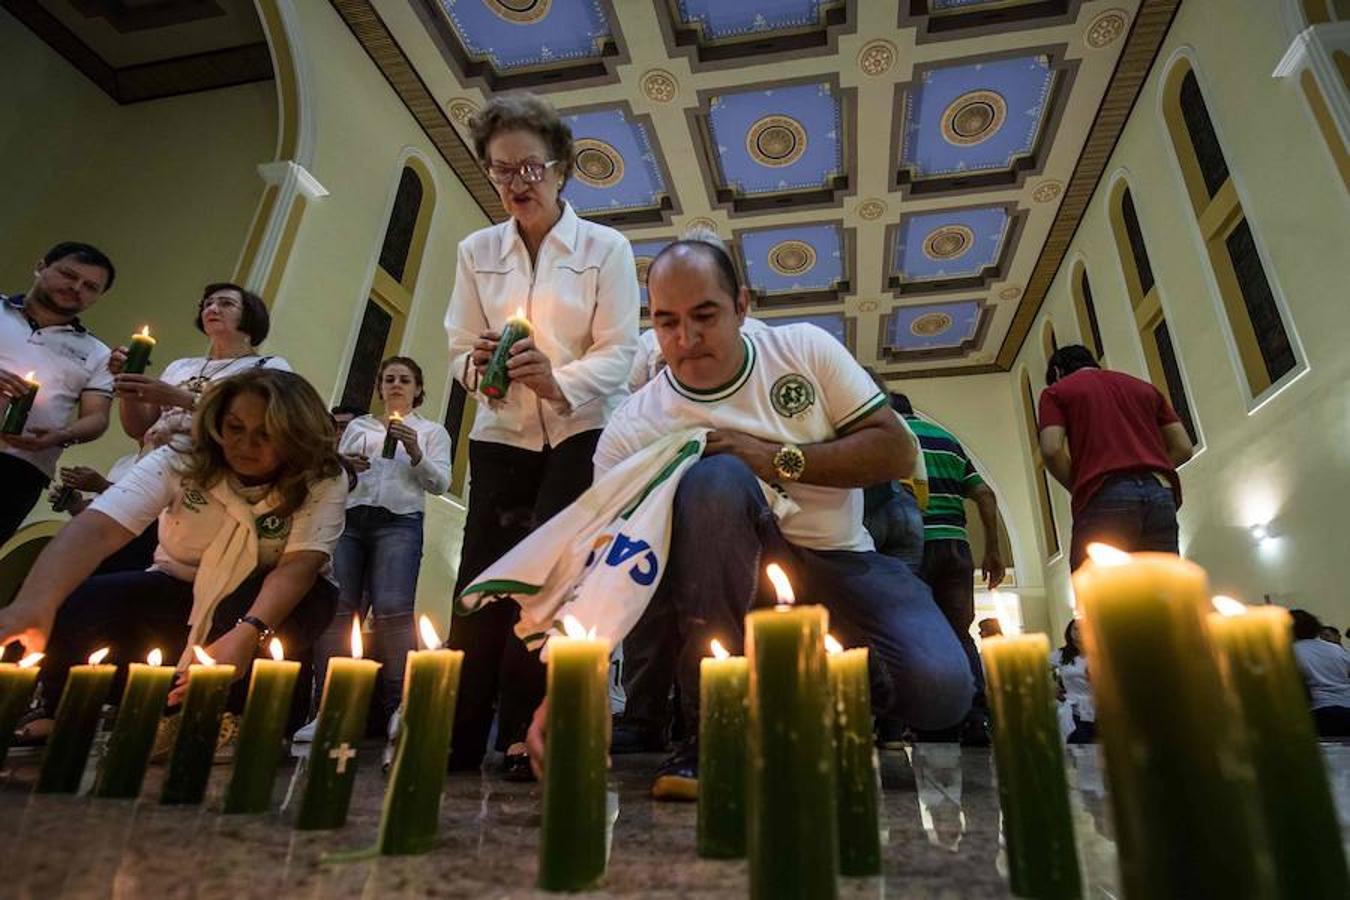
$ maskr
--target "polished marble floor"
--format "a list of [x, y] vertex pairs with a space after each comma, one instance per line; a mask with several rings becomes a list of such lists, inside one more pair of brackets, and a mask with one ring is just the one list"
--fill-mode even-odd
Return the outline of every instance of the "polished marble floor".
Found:
[[[160, 807], [148, 798], [137, 802], [28, 794], [36, 771], [32, 759], [11, 759], [8, 771], [0, 775], [0, 897], [43, 899], [61, 897], [235, 898], [422, 897], [524, 898], [533, 896], [540, 794], [537, 785], [506, 784], [493, 776], [451, 776], [442, 809], [443, 845], [429, 856], [334, 863], [325, 857], [372, 844], [378, 825], [384, 778], [375, 766], [361, 769], [349, 824], [339, 832], [296, 834], [281, 813], [258, 817], [224, 817], [215, 813], [226, 772], [218, 766], [205, 808]], [[929, 744], [883, 754], [884, 823], [887, 833], [885, 878], [841, 881], [841, 897], [976, 898], [1009, 896], [1000, 844], [999, 812], [989, 752]], [[745, 863], [700, 860], [695, 853], [695, 806], [655, 803], [647, 797], [649, 774], [658, 756], [616, 757], [610, 782], [617, 811], [608, 876], [595, 897], [712, 898], [748, 896]], [[1089, 898], [1117, 897], [1114, 846], [1098, 758], [1091, 748], [1071, 752], [1069, 772], [1074, 816]], [[1350, 746], [1326, 745], [1343, 831], [1350, 838]], [[143, 797], [154, 798], [162, 769], [151, 769]], [[289, 769], [278, 782], [278, 802], [285, 788]]]

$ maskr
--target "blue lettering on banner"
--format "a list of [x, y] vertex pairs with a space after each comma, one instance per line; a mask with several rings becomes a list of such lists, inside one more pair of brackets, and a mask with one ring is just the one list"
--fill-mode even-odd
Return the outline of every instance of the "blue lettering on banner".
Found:
[[628, 573], [631, 579], [641, 586], [650, 586], [655, 580], [660, 568], [655, 554], [647, 542], [640, 540], [634, 541], [621, 533], [615, 535], [614, 541], [605, 559], [606, 566], [617, 567], [637, 556], [641, 558], [630, 568]]

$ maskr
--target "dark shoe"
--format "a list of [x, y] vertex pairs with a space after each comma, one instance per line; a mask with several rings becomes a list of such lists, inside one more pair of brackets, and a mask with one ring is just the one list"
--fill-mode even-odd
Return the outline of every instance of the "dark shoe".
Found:
[[528, 754], [524, 749], [523, 745], [512, 745], [504, 755], [501, 773], [503, 780], [520, 783], [527, 783], [536, 781], [530, 762]]
[[681, 743], [667, 759], [659, 767], [651, 789], [653, 798], [658, 800], [694, 802], [698, 797], [698, 744], [696, 740], [689, 740]]
[[906, 730], [903, 724], [896, 720], [885, 718], [878, 718], [876, 725], [876, 734], [877, 746], [884, 750], [904, 750], [906, 739]]
[[991, 745], [990, 722], [987, 714], [976, 712], [972, 712], [963, 723], [960, 730], [959, 742], [962, 747], [987, 747]]
[[611, 754], [616, 755], [666, 751], [669, 745], [659, 729], [626, 723], [616, 719], [613, 725], [610, 749]]

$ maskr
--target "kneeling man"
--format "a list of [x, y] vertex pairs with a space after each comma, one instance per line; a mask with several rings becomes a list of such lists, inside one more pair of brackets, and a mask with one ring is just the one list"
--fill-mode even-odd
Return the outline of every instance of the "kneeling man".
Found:
[[[595, 456], [596, 478], [673, 430], [690, 427], [710, 427], [704, 457], [683, 475], [675, 496], [668, 569], [641, 621], [625, 640], [674, 657], [685, 735], [697, 735], [699, 662], [715, 637], [735, 654], [743, 649], [743, 618], [750, 608], [775, 601], [763, 573], [768, 562], [779, 562], [790, 576], [798, 599], [827, 606], [831, 632], [846, 646], [869, 646], [874, 709], [918, 729], [941, 729], [960, 722], [970, 706], [974, 685], [964, 652], [928, 590], [901, 561], [876, 553], [863, 524], [862, 487], [911, 475], [918, 445], [868, 375], [837, 340], [813, 325], [798, 324], [743, 333], [749, 298], [725, 249], [709, 240], [680, 240], [668, 246], [649, 266], [648, 285], [653, 325], [668, 367], [624, 404], [603, 431]], [[657, 797], [694, 799], [697, 783], [697, 738], [684, 742], [662, 766], [652, 790]], [[800, 509], [778, 520], [767, 500], [760, 481], [787, 495]], [[532, 729], [531, 754], [542, 762], [545, 711], [541, 710]]]

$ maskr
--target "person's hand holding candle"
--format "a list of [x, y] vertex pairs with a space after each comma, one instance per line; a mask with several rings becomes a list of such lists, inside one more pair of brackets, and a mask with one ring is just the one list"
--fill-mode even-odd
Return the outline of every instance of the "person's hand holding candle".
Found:
[[[413, 466], [418, 465], [422, 459], [422, 453], [418, 444], [418, 438], [416, 430], [404, 422], [401, 418], [397, 419], [391, 418], [387, 428], [388, 433], [392, 438], [403, 446], [408, 455]], [[369, 468], [368, 460], [365, 467]]]
[[507, 370], [512, 381], [530, 389], [542, 399], [553, 401], [565, 401], [565, 397], [560, 386], [553, 375], [551, 362], [547, 356], [537, 348], [532, 335], [519, 340], [512, 345]]
[[20, 374], [0, 368], [0, 394], [11, 401], [26, 395], [31, 387], [30, 383]]
[[[258, 645], [258, 632], [252, 625], [245, 624], [234, 627], [203, 648], [209, 657], [218, 665], [233, 665], [234, 676], [236, 680], [243, 677], [254, 658]], [[182, 668], [176, 677], [174, 686], [168, 696], [168, 705], [173, 706], [182, 703], [186, 696], [189, 684], [186, 670]]]
[[197, 396], [188, 390], [171, 385], [159, 379], [141, 374], [121, 373], [114, 378], [114, 386], [119, 398], [162, 407], [176, 407], [190, 410], [195, 407]]

